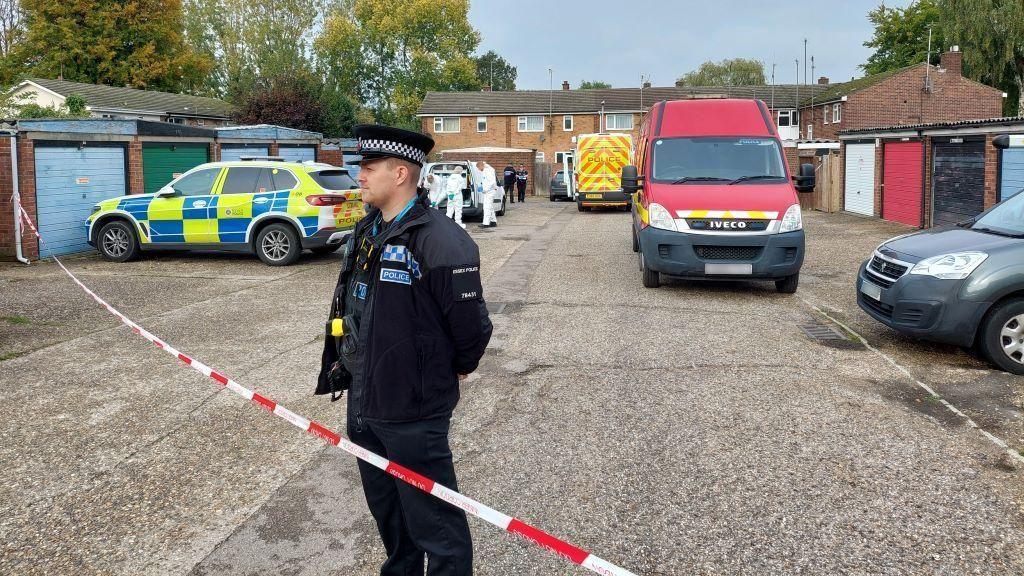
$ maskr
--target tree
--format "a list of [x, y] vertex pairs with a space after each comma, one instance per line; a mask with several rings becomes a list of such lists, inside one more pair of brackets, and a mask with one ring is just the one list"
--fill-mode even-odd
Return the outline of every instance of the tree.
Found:
[[187, 45], [181, 32], [183, 16], [180, 0], [60, 0], [22, 0], [27, 29], [25, 40], [11, 54], [19, 68], [32, 75], [63, 78], [76, 81], [168, 91], [176, 91], [206, 75], [212, 67], [212, 62], [200, 56]]
[[0, 0], [0, 56], [5, 58], [12, 52], [13, 48], [22, 42], [25, 36], [24, 15], [20, 0]]
[[238, 101], [238, 110], [233, 119], [240, 124], [271, 124], [323, 133], [328, 136], [350, 136], [356, 122], [356, 107], [345, 95], [331, 89], [310, 73], [297, 76], [282, 76], [266, 81], [261, 81]]
[[367, 104], [377, 121], [418, 129], [415, 113], [427, 91], [457, 91], [478, 90], [481, 85], [475, 61], [470, 57], [479, 42], [479, 35], [468, 22], [468, 0], [347, 0], [330, 13], [314, 46], [327, 75], [349, 91], [356, 100]]
[[612, 85], [606, 82], [600, 81], [587, 81], [583, 80], [579, 85], [579, 89], [603, 89], [612, 88]]
[[707, 61], [700, 65], [698, 69], [687, 73], [677, 80], [677, 85], [694, 86], [729, 86], [762, 85], [766, 83], [763, 63], [754, 59], [735, 58], [733, 59], [726, 59], [719, 62]]
[[472, 60], [475, 61], [477, 77], [482, 85], [490, 85], [493, 91], [512, 91], [516, 89], [515, 82], [517, 78], [517, 69], [492, 50]]
[[1004, 114], [1011, 115], [1024, 113], [1024, 3], [1020, 0], [939, 0], [941, 20], [946, 40], [951, 43], [960, 45], [964, 53], [964, 71], [970, 78], [1002, 89], [1012, 96], [1004, 102]]
[[864, 46], [875, 50], [861, 68], [868, 74], [875, 74], [894, 70], [914, 64], [924, 62], [927, 56], [930, 26], [932, 30], [932, 64], [938, 64], [942, 47], [946, 46], [942, 27], [938, 25], [941, 18], [941, 10], [936, 0], [919, 0], [903, 8], [888, 8], [883, 4], [867, 14], [875, 29], [871, 40], [864, 42]]
[[306, 74], [314, 69], [312, 58], [312, 38], [323, 23], [321, 15], [327, 9], [328, 0], [278, 0], [272, 3], [243, 0], [185, 0], [184, 7], [186, 15], [184, 32], [190, 43], [199, 52], [216, 62], [216, 66], [197, 91], [225, 97], [233, 102], [269, 79]]

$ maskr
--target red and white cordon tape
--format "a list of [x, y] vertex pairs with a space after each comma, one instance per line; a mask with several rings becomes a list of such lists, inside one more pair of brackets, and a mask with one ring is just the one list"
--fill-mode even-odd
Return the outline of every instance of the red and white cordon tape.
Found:
[[[215, 381], [220, 385], [284, 419], [304, 431], [344, 450], [350, 454], [381, 469], [413, 486], [461, 509], [504, 530], [527, 539], [548, 550], [598, 574], [613, 576], [636, 576], [635, 574], [532, 526], [489, 507], [349, 441], [326, 427], [293, 412], [264, 396], [245, 387], [196, 359], [182, 353], [124, 315], [101, 298], [83, 283], [55, 256], [51, 256], [61, 269], [81, 288], [98, 303], [136, 333], [192, 368]], [[22, 218], [39, 240], [41, 245], [45, 242], [27, 213], [21, 208]]]

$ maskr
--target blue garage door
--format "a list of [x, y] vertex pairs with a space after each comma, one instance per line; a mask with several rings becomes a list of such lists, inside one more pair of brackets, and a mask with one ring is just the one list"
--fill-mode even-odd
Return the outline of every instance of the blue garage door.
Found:
[[125, 152], [123, 147], [87, 147], [80, 149], [76, 146], [46, 146], [36, 145], [35, 151], [36, 202], [40, 231], [47, 245], [41, 246], [40, 255], [44, 257], [88, 250], [85, 222], [90, 215], [92, 206], [102, 200], [126, 194]]
[[266, 146], [257, 147], [252, 146], [248, 147], [221, 147], [221, 161], [235, 161], [240, 160], [242, 156], [269, 156], [269, 148]]
[[999, 200], [1002, 201], [1024, 190], [1024, 148], [1008, 148], [1001, 151], [1001, 175], [999, 193]]
[[279, 149], [279, 155], [287, 161], [296, 162], [311, 161], [315, 161], [315, 147], [289, 147], [281, 146]]

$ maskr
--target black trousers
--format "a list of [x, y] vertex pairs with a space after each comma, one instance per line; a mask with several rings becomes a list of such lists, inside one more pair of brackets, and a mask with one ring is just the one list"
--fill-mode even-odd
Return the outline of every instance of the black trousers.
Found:
[[526, 182], [520, 182], [517, 184], [518, 192], [518, 196], [519, 202], [525, 202]]
[[[465, 512], [396, 478], [384, 471], [360, 460], [358, 466], [368, 506], [375, 520], [388, 557], [380, 571], [381, 576], [423, 576], [425, 559], [428, 576], [470, 576], [472, 572], [472, 543]], [[408, 423], [363, 423], [361, 432], [351, 421], [348, 425], [349, 437], [354, 443], [457, 491], [456, 478], [448, 439], [450, 418], [444, 417]]]
[[510, 183], [505, 183], [504, 189], [508, 197], [508, 202], [514, 203], [516, 198], [515, 187], [515, 180]]

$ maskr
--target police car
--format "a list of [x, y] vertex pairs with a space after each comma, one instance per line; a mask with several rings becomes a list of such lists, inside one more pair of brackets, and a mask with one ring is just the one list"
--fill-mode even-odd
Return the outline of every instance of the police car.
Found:
[[117, 197], [97, 203], [86, 223], [88, 241], [108, 261], [126, 262], [150, 250], [217, 250], [256, 253], [264, 263], [274, 266], [290, 265], [296, 261], [304, 248], [318, 254], [334, 251], [340, 246], [343, 237], [364, 214], [359, 187], [345, 168], [314, 162], [286, 162], [276, 157], [255, 157], [238, 161], [205, 163], [185, 172], [155, 193]]

